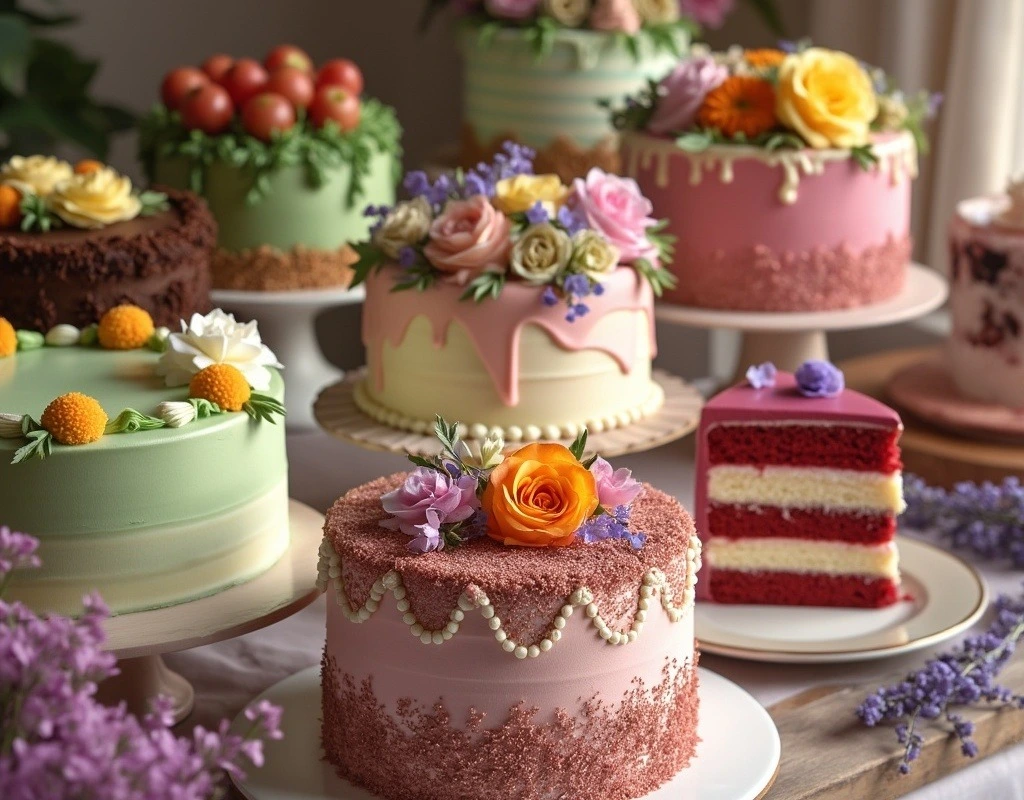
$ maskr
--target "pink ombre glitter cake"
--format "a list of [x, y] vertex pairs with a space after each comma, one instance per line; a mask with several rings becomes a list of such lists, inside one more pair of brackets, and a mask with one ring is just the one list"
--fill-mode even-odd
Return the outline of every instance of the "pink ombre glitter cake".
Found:
[[666, 300], [684, 305], [731, 310], [784, 312], [830, 310], [868, 305], [889, 299], [902, 291], [911, 254], [910, 223], [911, 182], [916, 172], [916, 149], [909, 134], [878, 134], [873, 145], [878, 164], [866, 169], [857, 165], [846, 150], [811, 150], [768, 151], [760, 147], [716, 144], [697, 154], [680, 149], [672, 139], [631, 132], [622, 142], [626, 173], [637, 180], [643, 193], [652, 201], [656, 216], [669, 218], [668, 232], [676, 237], [675, 255], [669, 267], [678, 280], [678, 287], [666, 293]]
[[342, 777], [389, 800], [515, 799], [520, 800], [634, 800], [655, 790], [689, 764], [697, 743], [697, 694], [692, 612], [699, 549], [692, 520], [673, 498], [647, 486], [633, 506], [631, 526], [648, 534], [639, 551], [622, 540], [548, 548], [508, 547], [486, 538], [426, 555], [410, 555], [407, 536], [381, 529], [381, 495], [403, 482], [400, 474], [362, 485], [341, 498], [329, 512], [321, 555], [321, 577], [329, 595], [323, 674], [323, 741], [326, 757]]

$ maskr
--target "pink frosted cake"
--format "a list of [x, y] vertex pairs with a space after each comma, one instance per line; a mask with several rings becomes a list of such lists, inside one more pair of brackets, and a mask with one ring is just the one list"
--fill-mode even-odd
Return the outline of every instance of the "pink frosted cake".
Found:
[[529, 151], [510, 144], [499, 158], [456, 179], [444, 176], [432, 182], [422, 173], [410, 173], [404, 184], [412, 198], [392, 208], [370, 210], [378, 219], [370, 242], [359, 245], [355, 284], [367, 282], [362, 328], [369, 374], [355, 389], [355, 403], [369, 416], [385, 424], [422, 433], [430, 430], [436, 411], [463, 421], [471, 439], [499, 430], [508, 441], [572, 440], [583, 427], [598, 432], [630, 424], [656, 411], [663, 404], [663, 391], [652, 378], [651, 361], [656, 351], [653, 308], [655, 295], [672, 284], [671, 275], [658, 264], [665, 249], [650, 204], [633, 182], [595, 169], [568, 187], [555, 175], [533, 175]]
[[323, 665], [323, 745], [326, 758], [343, 778], [388, 800], [549, 800], [630, 800], [647, 795], [688, 765], [695, 749], [698, 705], [693, 628], [694, 583], [701, 552], [691, 519], [675, 500], [601, 461], [579, 463], [582, 445], [532, 444], [502, 458], [502, 442], [489, 441], [470, 463], [456, 457], [458, 442], [431, 466], [377, 480], [348, 492], [328, 513], [320, 564], [321, 585], [328, 593], [327, 634]]
[[926, 96], [906, 101], [899, 92], [875, 88], [886, 82], [883, 75], [870, 75], [855, 59], [843, 53], [813, 48], [790, 54], [769, 50], [691, 54], [656, 86], [614, 114], [618, 126], [626, 131], [622, 141], [624, 172], [636, 179], [659, 215], [671, 219], [667, 231], [676, 237], [675, 255], [669, 266], [679, 283], [665, 294], [668, 300], [690, 306], [751, 311], [804, 311], [848, 308], [881, 302], [901, 292], [911, 254], [910, 219], [911, 183], [917, 172], [917, 143], [928, 108]]
[[974, 198], [960, 203], [950, 225], [951, 270], [950, 302], [952, 333], [947, 346], [948, 361], [958, 389], [965, 397], [1015, 408], [1024, 408], [1024, 183], [1023, 179], [1011, 183], [1006, 195]]
[[870, 607], [888, 606], [901, 598], [896, 544], [896, 517], [903, 509], [899, 437], [902, 427], [896, 411], [843, 385], [842, 373], [826, 362], [805, 362], [795, 374], [776, 373], [770, 364], [748, 370], [748, 380], [711, 399], [703, 411], [699, 430], [696, 499], [697, 522], [706, 546], [707, 579], [701, 583], [706, 595], [715, 602], [738, 603]]

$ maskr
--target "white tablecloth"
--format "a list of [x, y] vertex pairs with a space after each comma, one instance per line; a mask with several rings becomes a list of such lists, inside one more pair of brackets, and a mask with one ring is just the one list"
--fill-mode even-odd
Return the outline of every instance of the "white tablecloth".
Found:
[[[233, 717], [251, 698], [288, 675], [319, 662], [324, 636], [324, 598], [320, 598], [310, 607], [283, 622], [243, 637], [166, 657], [169, 664], [192, 681], [196, 691], [196, 710], [185, 724], [211, 724], [222, 717]], [[370, 452], [336, 441], [323, 433], [308, 433], [289, 436], [291, 497], [325, 511], [343, 491], [379, 476], [406, 468], [408, 462], [396, 455]], [[812, 666], [760, 664], [707, 655], [702, 657], [702, 665], [738, 683], [766, 706], [819, 684], [870, 681], [877, 676], [919, 665], [926, 656], [921, 654], [861, 664]], [[1024, 800], [1024, 744], [984, 759], [949, 777], [906, 796], [915, 800]], [[693, 437], [646, 453], [615, 459], [616, 465], [629, 466], [637, 476], [676, 496], [692, 509]], [[979, 564], [993, 592], [1018, 592], [1023, 575], [989, 564]], [[828, 770], [826, 752], [820, 770]], [[892, 735], [890, 731], [878, 731], [880, 738]], [[309, 714], [318, 714], [320, 709], [310, 708]]]

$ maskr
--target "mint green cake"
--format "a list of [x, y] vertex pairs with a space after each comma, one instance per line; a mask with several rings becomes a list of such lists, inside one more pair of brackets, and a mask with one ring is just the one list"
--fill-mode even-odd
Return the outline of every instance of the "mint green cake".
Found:
[[[71, 613], [80, 608], [81, 595], [97, 589], [116, 614], [187, 602], [251, 579], [272, 566], [289, 547], [288, 492], [282, 384], [273, 354], [260, 342], [254, 324], [241, 325], [217, 310], [204, 317], [196, 314], [182, 333], [154, 332], [136, 349], [105, 349], [96, 342], [96, 330], [59, 325], [45, 337], [20, 331], [18, 351], [0, 360], [0, 503], [3, 524], [38, 537], [43, 568], [17, 573], [10, 595], [40, 610]], [[226, 374], [247, 399], [236, 413], [198, 395], [220, 391]], [[101, 437], [83, 444], [61, 444], [61, 438], [85, 440]], [[228, 352], [227, 362], [209, 357]]]

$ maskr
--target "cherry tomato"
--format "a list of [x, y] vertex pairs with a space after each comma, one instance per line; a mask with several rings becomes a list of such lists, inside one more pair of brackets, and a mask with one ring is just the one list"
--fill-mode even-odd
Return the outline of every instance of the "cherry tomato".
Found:
[[235, 61], [224, 75], [221, 83], [228, 92], [232, 100], [237, 107], [242, 107], [249, 98], [262, 91], [268, 80], [268, 73], [257, 61], [247, 58], [242, 58]]
[[364, 86], [364, 81], [362, 73], [358, 66], [352, 61], [347, 59], [333, 59], [324, 63], [317, 74], [316, 85], [318, 89], [324, 86], [339, 86], [357, 97], [362, 93]]
[[234, 65], [234, 60], [231, 56], [224, 54], [214, 54], [205, 60], [202, 65], [202, 71], [213, 81], [219, 83], [223, 80], [225, 74]]
[[358, 126], [361, 114], [361, 105], [357, 96], [338, 86], [324, 86], [317, 91], [309, 110], [310, 117], [316, 127], [321, 127], [329, 120], [336, 122], [343, 131], [350, 131]]
[[163, 103], [168, 109], [175, 110], [179, 108], [187, 95], [194, 90], [209, 83], [209, 78], [204, 72], [193, 67], [179, 67], [168, 72], [163, 79], [161, 86], [161, 98]]
[[273, 48], [264, 59], [264, 66], [270, 72], [284, 66], [294, 67], [310, 74], [315, 70], [311, 57], [303, 50], [293, 45], [284, 44]]
[[210, 135], [215, 135], [224, 131], [230, 124], [234, 114], [234, 106], [227, 90], [216, 84], [209, 82], [194, 90], [183, 100], [180, 111], [185, 128], [201, 130]]
[[242, 119], [245, 130], [254, 137], [268, 142], [273, 132], [284, 132], [290, 130], [296, 122], [296, 116], [295, 109], [285, 96], [272, 92], [263, 92], [250, 98], [242, 109]]
[[315, 92], [314, 83], [310, 74], [298, 68], [290, 66], [282, 66], [272, 71], [264, 91], [271, 92], [284, 96], [296, 109], [305, 108], [311, 103]]

